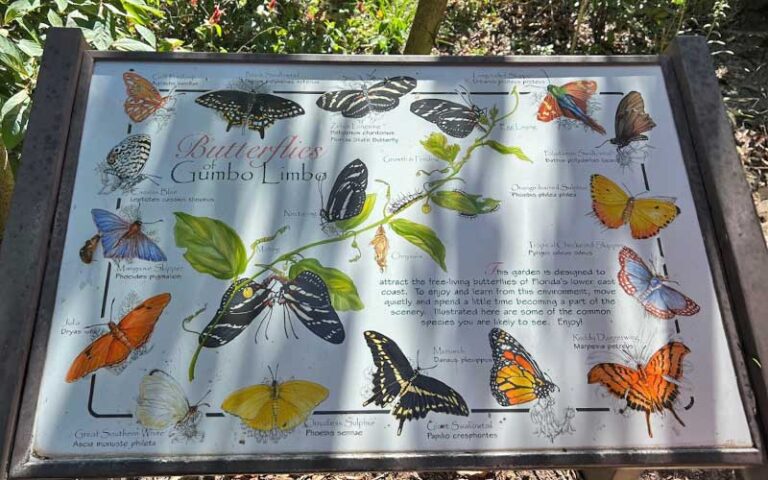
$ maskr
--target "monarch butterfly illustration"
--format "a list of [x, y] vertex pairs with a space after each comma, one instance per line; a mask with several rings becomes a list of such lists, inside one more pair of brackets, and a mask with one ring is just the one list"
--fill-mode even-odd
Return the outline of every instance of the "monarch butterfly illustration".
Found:
[[265, 136], [265, 130], [277, 120], [290, 118], [302, 115], [306, 112], [300, 105], [289, 99], [266, 93], [258, 93], [254, 91], [232, 90], [216, 90], [203, 94], [194, 101], [201, 106], [215, 110], [227, 121], [227, 132], [234, 126], [241, 126], [258, 132], [262, 140]]
[[383, 407], [395, 401], [397, 401], [390, 413], [399, 421], [397, 435], [400, 435], [406, 420], [425, 418], [430, 411], [460, 416], [469, 416], [469, 408], [460, 394], [444, 383], [434, 378], [422, 374], [419, 368], [414, 369], [395, 342], [382, 334], [374, 331], [365, 331], [364, 336], [371, 352], [376, 369], [373, 378], [373, 395], [362, 404], [366, 406], [371, 403]]
[[[411, 112], [429, 122], [437, 125], [440, 130], [449, 135], [456, 138], [465, 138], [476, 128], [483, 129], [481, 122], [485, 116], [484, 110], [467, 100], [467, 105], [440, 99], [424, 99], [413, 102], [410, 107]], [[468, 96], [462, 95], [463, 100]]]
[[652, 271], [635, 251], [625, 246], [621, 249], [619, 256], [620, 270], [618, 274], [619, 283], [626, 293], [636, 299], [645, 309], [649, 314], [662, 319], [671, 319], [677, 316], [689, 316], [694, 315], [700, 311], [699, 305], [690, 298], [673, 288], [667, 285], [668, 279]]
[[597, 83], [589, 80], [579, 80], [559, 86], [550, 83], [547, 87], [547, 93], [537, 112], [537, 121], [548, 122], [558, 118], [563, 117], [581, 122], [597, 133], [606, 134], [606, 130], [588, 115], [587, 103], [591, 97], [597, 90]]
[[494, 364], [491, 370], [490, 389], [498, 403], [503, 406], [509, 406], [527, 403], [535, 400], [548, 398], [557, 387], [543, 372], [527, 350], [513, 337], [502, 329], [494, 328], [489, 332], [489, 338]]
[[653, 198], [637, 198], [629, 195], [615, 183], [606, 177], [598, 174], [592, 174], [590, 185], [593, 211], [601, 223], [608, 228], [614, 229], [628, 223], [634, 239], [647, 239], [656, 235], [673, 221], [680, 212], [673, 199]]
[[415, 78], [404, 76], [396, 76], [376, 83], [367, 88], [335, 91], [326, 92], [318, 98], [316, 103], [321, 109], [332, 112], [340, 112], [345, 118], [361, 118], [372, 112], [383, 112], [391, 110], [399, 106], [399, 98], [411, 91], [418, 85]]
[[110, 150], [106, 157], [106, 161], [99, 165], [103, 177], [102, 181], [103, 187], [101, 193], [109, 193], [119, 189], [125, 192], [130, 192], [141, 182], [147, 179], [155, 183], [154, 179], [159, 177], [142, 173], [150, 155], [151, 147], [151, 139], [149, 135], [143, 134], [135, 134], [128, 136]]
[[174, 97], [173, 93], [163, 97], [158, 90], [150, 81], [136, 73], [132, 72], [124, 72], [123, 78], [126, 88], [127, 97], [124, 104], [124, 109], [127, 115], [135, 122], [141, 122], [157, 111], [166, 107], [170, 99]]
[[330, 223], [349, 219], [359, 215], [362, 211], [365, 203], [368, 180], [368, 168], [360, 159], [356, 159], [344, 167], [337, 177], [333, 185], [324, 208], [321, 208], [320, 215], [323, 222]]
[[304, 422], [318, 405], [325, 401], [329, 394], [328, 389], [321, 385], [313, 382], [302, 380], [290, 380], [283, 382], [278, 382], [270, 367], [273, 380], [269, 383], [257, 384], [240, 389], [227, 396], [221, 406], [224, 411], [241, 419], [244, 424], [253, 429], [266, 434], [274, 438], [281, 433], [289, 433]]
[[78, 380], [100, 368], [118, 365], [127, 359], [131, 352], [143, 346], [149, 339], [159, 318], [171, 299], [170, 293], [163, 293], [147, 299], [128, 313], [116, 325], [113, 321], [108, 322], [109, 332], [99, 337], [88, 346], [75, 358], [68, 371], [65, 378], [68, 383], [74, 382]]
[[167, 260], [166, 256], [156, 243], [147, 236], [142, 230], [144, 223], [139, 220], [129, 220], [102, 209], [91, 209], [92, 219], [97, 227], [103, 250], [104, 257], [118, 259], [138, 259], [155, 262]]
[[615, 116], [615, 137], [607, 141], [616, 146], [618, 151], [627, 147], [633, 142], [649, 140], [645, 133], [657, 126], [648, 113], [645, 112], [644, 102], [640, 93], [636, 91], [631, 91], [625, 96], [621, 100], [617, 108]]
[[143, 377], [140, 384], [136, 410], [136, 417], [141, 425], [147, 428], [155, 430], [165, 430], [172, 429], [171, 438], [181, 437], [187, 440], [197, 439], [202, 441], [204, 434], [197, 429], [202, 415], [200, 405], [210, 406], [208, 404], [199, 402], [194, 405], [190, 404], [182, 388], [172, 376], [162, 370], [156, 369]]
[[644, 365], [638, 363], [635, 368], [615, 363], [600, 363], [591, 368], [588, 374], [588, 384], [598, 383], [607, 388], [610, 393], [620, 399], [626, 400], [627, 407], [645, 413], [648, 435], [653, 438], [650, 417], [651, 413], [661, 413], [665, 410], [669, 410], [682, 427], [686, 425], [674, 410], [674, 402], [680, 392], [678, 384], [683, 375], [683, 359], [691, 350], [681, 342], [669, 342], [653, 354], [648, 362]]

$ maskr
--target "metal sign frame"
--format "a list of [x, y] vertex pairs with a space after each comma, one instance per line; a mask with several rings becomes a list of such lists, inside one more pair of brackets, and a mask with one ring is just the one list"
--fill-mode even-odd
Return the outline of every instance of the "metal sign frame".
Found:
[[[40, 71], [10, 218], [0, 253], [0, 350], [5, 355], [0, 365], [0, 392], [2, 444], [2, 478], [62, 477], [156, 475], [206, 473], [357, 470], [411, 470], [637, 466], [756, 466], [766, 463], [765, 437], [768, 432], [768, 371], [762, 369], [760, 359], [768, 359], [768, 297], [759, 290], [768, 284], [768, 254], [726, 116], [706, 42], [698, 37], [679, 37], [664, 55], [607, 57], [474, 57], [285, 55], [89, 52], [79, 29], [50, 29]], [[662, 68], [720, 306], [754, 444], [752, 449], [722, 449], [585, 450], [388, 454], [340, 454], [207, 456], [156, 458], [44, 459], [32, 455], [32, 432], [40, 379], [48, 339], [78, 157], [90, 81], [95, 62], [130, 61], [329, 64], [334, 63], [380, 65], [402, 64], [438, 66], [534, 66], [545, 65], [614, 66], [657, 65]]]

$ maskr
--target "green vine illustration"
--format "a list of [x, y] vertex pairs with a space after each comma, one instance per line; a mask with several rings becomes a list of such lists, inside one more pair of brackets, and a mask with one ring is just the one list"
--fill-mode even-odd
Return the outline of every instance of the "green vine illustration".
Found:
[[[175, 211], [176, 221], [174, 229], [176, 245], [185, 249], [184, 258], [196, 270], [219, 279], [232, 281], [234, 287], [226, 301], [207, 329], [199, 334], [199, 343], [190, 361], [188, 372], [189, 382], [194, 380], [197, 361], [212, 328], [216, 326], [236, 295], [250, 282], [270, 271], [291, 281], [304, 271], [310, 271], [318, 275], [327, 285], [332, 307], [337, 311], [362, 310], [364, 306], [353, 280], [340, 270], [322, 265], [317, 259], [303, 256], [304, 252], [325, 245], [352, 240], [351, 247], [357, 250], [356, 260], [360, 257], [357, 236], [385, 227], [426, 253], [446, 272], [445, 247], [435, 231], [425, 225], [399, 217], [414, 204], [421, 203], [424, 215], [431, 211], [431, 204], [471, 217], [496, 211], [501, 201], [443, 187], [452, 182], [465, 182], [459, 175], [477, 149], [487, 147], [503, 155], [510, 155], [527, 162], [531, 161], [519, 147], [507, 146], [489, 138], [500, 123], [515, 113], [519, 104], [519, 95], [515, 87], [510, 94], [516, 99], [513, 109], [502, 116], [495, 105], [477, 121], [483, 133], [461, 154], [461, 145], [448, 143], [448, 139], [442, 133], [433, 133], [420, 143], [431, 154], [443, 163], [443, 167], [432, 171], [420, 170], [417, 174], [429, 177], [422, 191], [409, 202], [395, 209], [391, 208], [391, 186], [382, 180], [377, 181], [386, 185], [386, 201], [381, 211], [381, 218], [367, 223], [374, 210], [377, 194], [367, 194], [362, 212], [355, 217], [334, 223], [336, 232], [333, 236], [308, 243], [278, 256], [269, 264], [253, 264], [258, 270], [248, 278], [241, 278], [259, 246], [275, 239], [288, 228], [283, 226], [271, 236], [258, 239], [250, 245], [250, 255], [246, 255], [245, 245], [235, 230], [218, 220]], [[279, 269], [278, 264], [288, 270], [287, 274]]]

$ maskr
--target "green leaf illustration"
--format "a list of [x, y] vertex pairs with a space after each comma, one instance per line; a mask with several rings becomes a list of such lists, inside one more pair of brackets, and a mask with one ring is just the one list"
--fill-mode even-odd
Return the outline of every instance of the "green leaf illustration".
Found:
[[322, 266], [317, 259], [311, 258], [305, 258], [291, 266], [288, 275], [291, 280], [304, 271], [310, 271], [316, 273], [324, 281], [327, 286], [333, 308], [337, 311], [362, 310], [364, 305], [358, 294], [355, 284], [349, 276], [336, 268]]
[[454, 161], [460, 150], [460, 146], [457, 144], [449, 144], [446, 136], [440, 133], [432, 133], [424, 140], [420, 142], [429, 153], [442, 160], [451, 163]]
[[480, 195], [467, 193], [462, 191], [457, 190], [455, 191], [440, 191], [436, 192], [430, 197], [433, 202], [441, 207], [459, 212], [459, 214], [469, 217], [474, 217], [480, 214], [486, 214], [495, 211], [499, 206], [501, 201], [491, 198], [484, 198]]
[[515, 155], [518, 159], [529, 162], [532, 162], [532, 160], [524, 154], [524, 152], [518, 147], [505, 145], [493, 140], [488, 140], [484, 143], [499, 153], [506, 155]]
[[368, 194], [364, 203], [362, 211], [354, 217], [348, 219], [335, 222], [334, 225], [340, 230], [345, 231], [353, 229], [363, 223], [370, 215], [375, 205], [376, 199], [376, 194]]
[[235, 231], [223, 222], [207, 217], [199, 217], [180, 212], [173, 212], [177, 219], [174, 228], [175, 242], [178, 247], [187, 249], [183, 256], [197, 272], [209, 274], [219, 279], [234, 279], [245, 271], [247, 264], [247, 258], [243, 242]]
[[420, 224], [404, 219], [394, 219], [389, 225], [393, 231], [406, 240], [429, 254], [438, 265], [445, 271], [447, 271], [445, 260], [445, 248], [443, 244], [432, 229], [424, 225]]

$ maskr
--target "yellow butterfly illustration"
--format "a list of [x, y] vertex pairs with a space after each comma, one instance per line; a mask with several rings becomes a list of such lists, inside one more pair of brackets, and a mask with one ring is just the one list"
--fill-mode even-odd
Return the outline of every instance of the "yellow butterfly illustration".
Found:
[[634, 239], [645, 239], [650, 238], [658, 234], [660, 230], [670, 224], [680, 212], [673, 199], [653, 198], [636, 198], [627, 194], [624, 190], [611, 180], [604, 176], [597, 174], [592, 174], [590, 183], [593, 211], [602, 224], [611, 229], [618, 228], [628, 223]]
[[292, 380], [278, 383], [270, 367], [272, 382], [249, 386], [238, 390], [229, 395], [220, 406], [224, 411], [238, 417], [248, 426], [260, 432], [269, 433], [290, 432], [305, 421], [315, 408], [326, 399], [329, 393], [328, 389], [316, 383], [302, 380]]

